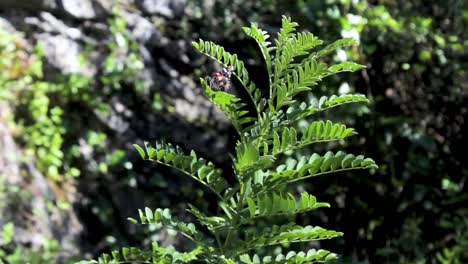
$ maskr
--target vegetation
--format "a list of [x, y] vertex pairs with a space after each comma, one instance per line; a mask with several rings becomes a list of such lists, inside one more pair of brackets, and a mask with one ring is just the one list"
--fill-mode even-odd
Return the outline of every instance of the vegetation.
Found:
[[[328, 203], [318, 202], [316, 197], [304, 191], [296, 197], [285, 187], [299, 181], [336, 172], [357, 169], [376, 169], [377, 165], [372, 159], [341, 152], [328, 152], [322, 156], [316, 153], [309, 156], [300, 155], [295, 151], [311, 144], [341, 140], [356, 134], [353, 129], [330, 121], [315, 121], [300, 130], [295, 129], [298, 122], [321, 111], [343, 104], [369, 101], [362, 95], [354, 95], [323, 97], [317, 105], [310, 105], [299, 101], [297, 95], [303, 92], [312, 90], [323, 78], [342, 72], [362, 69], [361, 65], [350, 62], [329, 65], [318, 60], [323, 56], [338, 48], [356, 44], [352, 39], [341, 39], [321, 49], [311, 52], [323, 42], [312, 33], [296, 33], [297, 23], [291, 22], [290, 18], [284, 17], [274, 46], [268, 41], [269, 35], [254, 24], [244, 28], [245, 33], [257, 41], [265, 61], [270, 85], [268, 89], [257, 87], [249, 78], [248, 71], [235, 54], [231, 54], [219, 45], [201, 40], [193, 43], [195, 48], [216, 60], [225, 67], [232, 67], [236, 78], [247, 92], [254, 111], [249, 112], [247, 106], [242, 99], [223, 91], [212, 90], [206, 78], [200, 79], [206, 94], [214, 104], [224, 111], [238, 133], [235, 153], [232, 157], [233, 171], [229, 173], [221, 171], [211, 162], [199, 157], [193, 150], [188, 156], [178, 147], [163, 143], [135, 147], [143, 159], [167, 165], [189, 176], [215, 194], [218, 199], [218, 215], [208, 216], [193, 205], [188, 211], [197, 219], [197, 225], [174, 220], [168, 208], [153, 210], [147, 207], [139, 212], [139, 219], [129, 218], [134, 224], [145, 224], [156, 225], [176, 231], [193, 242], [193, 249], [186, 253], [179, 253], [172, 248], [166, 249], [154, 244], [151, 251], [145, 251], [135, 248], [122, 248], [121, 253], [114, 251], [111, 256], [103, 255], [96, 263], [112, 263], [137, 261], [160, 263], [176, 263], [201, 260], [205, 263], [258, 263], [261, 258], [262, 263], [306, 263], [327, 261], [336, 258], [336, 254], [324, 249], [311, 249], [306, 252], [290, 251], [275, 255], [270, 251], [258, 251], [265, 247], [335, 238], [343, 233], [316, 226], [301, 226], [290, 220], [290, 216], [315, 210], [322, 207], [331, 207]], [[264, 228], [245, 228], [255, 224], [258, 220], [284, 216], [286, 221]], [[230, 185], [222, 174], [237, 181]], [[289, 156], [284, 163], [282, 158], [287, 152]], [[199, 229], [204, 227], [209, 232], [204, 232]], [[248, 255], [257, 252], [261, 255]]]
[[[247, 219], [231, 236], [231, 241], [245, 242], [249, 235], [290, 223], [300, 226], [318, 225], [345, 233], [338, 239], [334, 239], [260, 247], [248, 253], [252, 262], [255, 256], [286, 255], [290, 251], [299, 252], [308, 247], [325, 249], [339, 254], [338, 263], [468, 263], [468, 219], [465, 158], [468, 95], [466, 83], [467, 4], [459, 0], [442, 2], [430, 1], [305, 0], [301, 1], [266, 0], [253, 1], [225, 0], [193, 0], [188, 2], [184, 15], [173, 19], [145, 13], [141, 15], [153, 23], [160, 35], [146, 43], [134, 35], [139, 29], [128, 16], [129, 8], [109, 10], [110, 18], [64, 20], [66, 25], [76, 27], [92, 38], [98, 35], [98, 44], [83, 39], [82, 68], [96, 68], [96, 76], [51, 73], [41, 45], [34, 45], [35, 33], [15, 34], [0, 32], [0, 112], [7, 108], [7, 116], [0, 115], [0, 126], [9, 128], [20, 150], [14, 156], [20, 162], [21, 174], [0, 174], [0, 211], [19, 212], [16, 217], [0, 213], [0, 259], [6, 263], [68, 263], [70, 253], [62, 248], [63, 241], [51, 239], [41, 246], [18, 243], [24, 229], [45, 218], [24, 203], [38, 200], [32, 188], [32, 177], [24, 164], [33, 164], [45, 177], [50, 190], [41, 196], [50, 215], [77, 213], [81, 226], [78, 259], [90, 259], [115, 249], [133, 246], [150, 253], [153, 243], [160, 256], [182, 257], [193, 250], [199, 260], [207, 255], [197, 244], [163, 226], [178, 223], [194, 224], [206, 248], [221, 251], [215, 236], [188, 208], [195, 208], [203, 215], [225, 219], [227, 226], [232, 226], [219, 197], [203, 184], [193, 184], [181, 175], [187, 174], [162, 164], [178, 167], [193, 159], [190, 149], [195, 149], [197, 159], [210, 160], [202, 165], [223, 171], [218, 179], [226, 180], [226, 189], [218, 191], [221, 196], [232, 195], [235, 204], [239, 204], [240, 182], [236, 173], [237, 151], [252, 142], [260, 157], [275, 156], [262, 177], [275, 180], [273, 186], [283, 199], [290, 192], [298, 204], [304, 192], [317, 194], [319, 203], [327, 201], [331, 208], [264, 217], [257, 208], [251, 216], [247, 196], [240, 217], [254, 218], [256, 228]], [[289, 66], [279, 67], [281, 76], [275, 81], [277, 44], [263, 34], [276, 35], [282, 26], [279, 18], [284, 13], [299, 22], [298, 31], [312, 32], [325, 40], [353, 37], [360, 44], [337, 48], [317, 60], [319, 68], [309, 64], [304, 70], [326, 70], [349, 59], [366, 66], [354, 73], [332, 74], [316, 83], [311, 90], [303, 90], [293, 82], [301, 79], [300, 71], [293, 71], [309, 54], [326, 53], [318, 45], [299, 57]], [[234, 89], [226, 93], [210, 90], [204, 77], [201, 82], [205, 95], [224, 111], [232, 126], [222, 119], [196, 115], [208, 105], [187, 95], [194, 115], [186, 120], [174, 106], [180, 103], [181, 86], [194, 87], [192, 81], [216, 71], [213, 61], [220, 59], [222, 66], [236, 65], [212, 53], [222, 46], [250, 72], [247, 79], [235, 69]], [[275, 169], [320, 152], [318, 159], [342, 157], [343, 152], [373, 157], [381, 167], [370, 170], [372, 176], [365, 170], [344, 171], [333, 177], [316, 177], [282, 186], [273, 175], [291, 173]], [[152, 163], [143, 161], [131, 145], [139, 138], [158, 143], [141, 145], [147, 161], [150, 153], [168, 149], [184, 157], [180, 164], [153, 156]], [[144, 205], [152, 207], [153, 220], [144, 219], [148, 228], [137, 227], [125, 219], [130, 215], [141, 224], [142, 218], [133, 210]], [[209, 39], [219, 44], [213, 50], [211, 42], [197, 42], [198, 48], [216, 60], [197, 55], [188, 39]], [[184, 140], [183, 130], [204, 137], [206, 141]], [[142, 73], [154, 73], [155, 83], [149, 86], [140, 79]], [[320, 137], [326, 129], [342, 131], [330, 138]], [[228, 230], [222, 229], [216, 231], [222, 243], [227, 240]], [[10, 184], [15, 175], [24, 179], [25, 184]], [[184, 169], [199, 180], [199, 173], [190, 166]], [[69, 228], [54, 222], [53, 227], [66, 233]], [[207, 184], [220, 184], [207, 176], [201, 180]], [[90, 31], [90, 24], [98, 24], [98, 33]], [[267, 153], [264, 146], [255, 144], [256, 140], [267, 142]], [[265, 195], [264, 203], [269, 204], [274, 196]], [[278, 125], [283, 120], [296, 120], [292, 124]], [[173, 145], [161, 142], [161, 138], [170, 138]], [[35, 10], [27, 12], [28, 16], [39, 16]], [[92, 55], [97, 53], [101, 58], [97, 64]], [[356, 103], [334, 108], [351, 100]], [[156, 224], [154, 214], [163, 216]], [[251, 21], [258, 23], [242, 30]], [[257, 45], [269, 41], [274, 43], [267, 46]], [[62, 13], [52, 13], [62, 21]], [[289, 78], [292, 83], [276, 83]], [[310, 141], [324, 142], [320, 144], [305, 144]], [[283, 148], [283, 133], [288, 140]], [[1, 155], [7, 150], [0, 144]], [[260, 201], [252, 198], [256, 208]], [[171, 43], [163, 47], [162, 40]]]

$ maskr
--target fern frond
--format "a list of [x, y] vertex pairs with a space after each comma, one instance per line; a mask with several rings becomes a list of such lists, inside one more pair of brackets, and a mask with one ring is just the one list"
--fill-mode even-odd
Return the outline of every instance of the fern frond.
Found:
[[308, 54], [307, 51], [316, 46], [322, 44], [322, 41], [317, 38], [317, 37], [310, 33], [299, 33], [294, 35], [286, 42], [284, 44], [281, 50], [280, 57], [275, 57], [275, 68], [273, 84], [273, 98], [275, 95], [275, 90], [282, 81], [283, 77], [287, 74], [287, 70], [296, 66], [292, 63], [294, 58]]
[[324, 262], [337, 259], [337, 255], [327, 250], [320, 249], [318, 250], [314, 249], [310, 249], [307, 253], [302, 251], [298, 252], [290, 251], [285, 255], [281, 254], [274, 256], [266, 256], [262, 258], [256, 254], [251, 257], [247, 254], [241, 255], [239, 260], [244, 263], [249, 264], [288, 264], [307, 263], [311, 263]]
[[277, 39], [275, 40], [276, 48], [276, 52], [274, 58], [273, 57], [274, 63], [274, 69], [273, 76], [269, 76], [270, 80], [272, 77], [274, 81], [270, 81], [271, 85], [270, 86], [270, 92], [269, 94], [270, 98], [275, 97], [276, 91], [274, 90], [277, 83], [279, 79], [279, 76], [277, 76], [278, 68], [277, 62], [282, 60], [279, 59], [281, 55], [286, 44], [295, 33], [298, 23], [291, 21], [291, 18], [283, 15], [282, 18], [282, 25], [280, 30], [277, 35]]
[[[274, 129], [278, 129], [285, 125], [286, 125], [285, 120], [286, 116], [282, 110], [280, 110], [277, 112], [268, 111], [270, 112], [264, 112], [260, 119], [256, 121], [249, 131], [248, 137], [252, 140], [259, 149], [262, 145], [266, 144], [266, 141], [271, 137], [271, 133]], [[266, 147], [263, 155], [268, 155], [268, 148]]]
[[330, 97], [323, 96], [317, 103], [309, 106], [305, 103], [301, 103], [300, 105], [296, 106], [292, 106], [288, 108], [286, 112], [288, 120], [294, 121], [302, 119], [316, 113], [346, 104], [353, 103], [369, 103], [369, 99], [367, 99], [364, 95], [358, 94], [346, 94], [338, 96], [334, 95]]
[[198, 247], [191, 251], [183, 253], [179, 252], [172, 247], [161, 247], [155, 242], [153, 242], [151, 250], [144, 250], [134, 247], [124, 247], [120, 250], [112, 251], [111, 255], [107, 254], [103, 254], [96, 260], [78, 262], [78, 264], [97, 264], [142, 263], [188, 263], [197, 260], [199, 255], [203, 254], [206, 250], [202, 247]]
[[322, 63], [318, 63], [314, 60], [312, 60], [307, 62], [302, 65], [300, 65], [285, 78], [288, 88], [288, 92], [291, 97], [303, 91], [310, 90], [310, 87], [317, 85], [317, 82], [321, 80], [327, 73], [326, 64]]
[[261, 233], [246, 233], [245, 248], [242, 252], [246, 252], [256, 248], [288, 243], [309, 242], [309, 241], [329, 239], [344, 235], [343, 233], [332, 230], [328, 230], [318, 226], [306, 226], [304, 227], [292, 223], [284, 225], [275, 225], [271, 228], [265, 228]]
[[261, 98], [261, 92], [253, 82], [249, 78], [249, 74], [242, 61], [238, 59], [237, 54], [231, 54], [228, 52], [221, 46], [209, 41], [204, 41], [200, 39], [199, 42], [192, 42], [192, 45], [198, 50], [208, 56], [217, 61], [225, 67], [231, 66], [235, 69], [233, 73], [246, 90], [248, 93], [254, 105], [258, 115], [260, 115], [260, 112], [258, 108], [258, 104]]
[[296, 95], [301, 92], [310, 90], [312, 86], [317, 85], [317, 82], [321, 80], [327, 75], [329, 71], [324, 63], [317, 63], [314, 59], [306, 62], [302, 65], [298, 65], [295, 70], [290, 73], [280, 80], [275, 90], [277, 92], [276, 105], [276, 109], [278, 109], [285, 105], [292, 103], [292, 98]]
[[148, 143], [145, 142], [146, 153], [139, 145], [134, 144], [134, 146], [142, 157], [142, 158], [171, 167], [189, 176], [193, 179], [202, 184], [211, 190], [222, 200], [223, 200], [222, 192], [228, 185], [222, 176], [222, 171], [214, 166], [211, 162], [208, 162], [202, 158], [198, 158], [195, 152], [191, 151], [190, 155], [185, 155], [179, 147], [175, 147], [170, 144], [156, 143], [155, 147], [151, 147]]
[[352, 38], [345, 38], [337, 40], [336, 41], [324, 47], [324, 48], [317, 52], [311, 54], [310, 57], [316, 59], [324, 56], [338, 49], [358, 44], [357, 41]]
[[306, 61], [302, 64], [296, 66], [293, 71], [280, 80], [276, 89], [277, 92], [276, 109], [278, 109], [285, 105], [293, 103], [293, 97], [301, 92], [311, 90], [311, 87], [314, 86], [325, 77], [343, 72], [353, 72], [364, 68], [364, 66], [353, 62], [346, 61], [328, 67], [325, 63], [318, 63], [313, 59]]
[[271, 144], [271, 155], [277, 155], [289, 151], [302, 148], [308, 145], [318, 143], [340, 140], [353, 135], [358, 134], [351, 128], [347, 128], [344, 124], [335, 123], [335, 124], [328, 120], [326, 122], [322, 121], [317, 121], [313, 122], [307, 127], [303, 129], [301, 138], [299, 140], [297, 131], [293, 128], [285, 127], [272, 133], [273, 136]]
[[284, 16], [282, 16], [282, 25], [280, 30], [277, 35], [277, 39], [275, 40], [276, 44], [276, 51], [275, 58], [279, 58], [283, 48], [285, 44], [293, 35], [296, 31], [296, 27], [298, 26], [298, 23], [294, 22], [292, 22], [290, 17]]
[[335, 172], [358, 169], [367, 169], [378, 168], [373, 159], [363, 157], [362, 155], [356, 156], [339, 151], [336, 153], [329, 151], [325, 155], [321, 156], [315, 153], [310, 158], [302, 157], [298, 160], [293, 159], [289, 159], [286, 164], [281, 165], [276, 168], [276, 172], [272, 172], [270, 177], [266, 180], [270, 185], [275, 186], [278, 184], [286, 184], [303, 180], [307, 178], [328, 174]]
[[274, 60], [274, 72], [273, 81], [270, 90], [270, 98], [276, 97], [278, 92], [277, 91], [280, 87], [280, 82], [286, 82], [281, 80], [287, 75], [289, 69], [293, 68], [297, 65], [293, 63], [294, 58], [301, 56], [307, 55], [309, 50], [316, 46], [320, 45], [324, 42], [309, 32], [295, 33], [295, 29], [299, 24], [290, 21], [292, 20], [288, 17], [283, 16], [282, 21], [282, 27], [278, 35], [276, 43], [276, 52]]
[[244, 221], [250, 221], [259, 217], [267, 217], [281, 215], [288, 215], [300, 213], [317, 209], [323, 207], [331, 207], [328, 203], [317, 202], [316, 197], [305, 192], [301, 193], [301, 197], [297, 200], [290, 192], [272, 192], [267, 194], [251, 198], [249, 196], [247, 199], [248, 210], [250, 215], [251, 216]]
[[346, 61], [330, 66], [327, 70], [327, 74], [323, 77], [325, 77], [339, 73], [344, 72], [354, 72], [362, 69], [366, 67], [365, 66], [357, 63], [348, 61]]
[[[297, 57], [307, 55], [309, 50], [316, 46], [321, 45], [323, 42], [311, 33], [307, 32], [308, 33], [303, 32], [292, 35], [288, 40], [284, 42], [282, 47], [277, 47], [281, 52], [278, 57], [275, 58], [275, 79], [280, 80], [278, 79], [282, 78], [286, 70], [292, 67], [291, 62]], [[275, 85], [278, 82], [274, 82]]]
[[250, 27], [243, 27], [244, 32], [249, 36], [253, 38], [257, 43], [259, 47], [266, 64], [268, 75], [270, 78], [272, 74], [272, 69], [271, 57], [270, 53], [274, 48], [270, 47], [271, 43], [271, 42], [268, 41], [269, 37], [270, 37], [267, 32], [257, 27], [255, 23], [252, 23]]
[[183, 235], [191, 240], [195, 242], [201, 243], [201, 235], [196, 228], [194, 224], [190, 223], [184, 223], [180, 221], [173, 219], [169, 209], [165, 208], [165, 209], [158, 208], [153, 211], [150, 208], [146, 207], [144, 212], [140, 209], [138, 210], [139, 216], [139, 220], [129, 217], [128, 220], [133, 223], [143, 225], [147, 224], [162, 228], [170, 229], [179, 233]]
[[207, 227], [210, 232], [214, 233], [215, 231], [216, 230], [226, 228], [227, 224], [229, 223], [227, 219], [223, 217], [217, 216], [208, 216], [203, 213], [195, 207], [191, 205], [190, 206], [189, 212], [191, 212], [197, 219], [201, 224]]
[[[236, 153], [235, 168], [238, 173], [238, 175], [243, 176], [247, 176], [252, 172], [263, 169], [273, 164], [274, 160], [275, 160], [273, 156], [260, 156], [259, 150], [256, 145], [251, 142], [240, 142], [236, 147]], [[239, 180], [245, 180], [244, 178]]]
[[[343, 72], [353, 72], [364, 68], [364, 66], [353, 62], [346, 61], [328, 67], [325, 63], [318, 63], [316, 59], [338, 48], [356, 43], [351, 39], [343, 39], [332, 44], [317, 53], [313, 53], [298, 64], [293, 64], [294, 57], [307, 54], [308, 50], [318, 45], [322, 45], [322, 41], [309, 33], [302, 33], [291, 37], [290, 41], [285, 44], [286, 46], [281, 54], [281, 59], [275, 58], [275, 77], [272, 89], [273, 93], [272, 97], [276, 97], [276, 109], [279, 109], [281, 106], [293, 103], [293, 97], [301, 92], [310, 90], [312, 86], [317, 85], [317, 82], [328, 76]], [[303, 40], [307, 41], [308, 45], [301, 45]]]

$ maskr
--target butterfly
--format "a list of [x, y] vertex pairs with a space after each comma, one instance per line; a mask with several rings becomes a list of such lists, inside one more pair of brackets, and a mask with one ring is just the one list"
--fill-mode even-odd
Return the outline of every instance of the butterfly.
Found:
[[231, 76], [234, 69], [232, 66], [227, 66], [229, 67], [224, 68], [219, 72], [215, 73], [209, 78], [210, 82], [210, 87], [212, 90], [221, 91], [227, 91], [232, 87]]

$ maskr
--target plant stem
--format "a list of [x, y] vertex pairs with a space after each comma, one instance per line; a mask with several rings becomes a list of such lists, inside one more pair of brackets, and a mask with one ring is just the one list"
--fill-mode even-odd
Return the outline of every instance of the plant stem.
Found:
[[217, 243], [222, 255], [224, 255], [224, 249], [221, 242], [218, 232], [214, 231], [213, 233], [216, 239]]
[[[238, 212], [240, 212], [244, 205], [245, 186], [243, 182], [240, 182], [240, 195], [239, 200], [237, 204], [236, 211], [237, 213], [233, 219], [231, 223], [231, 227], [229, 231], [224, 244], [224, 248], [223, 250], [227, 248], [232, 242], [234, 233], [238, 228], [238, 224], [240, 215]], [[240, 177], [241, 181], [244, 178]]]

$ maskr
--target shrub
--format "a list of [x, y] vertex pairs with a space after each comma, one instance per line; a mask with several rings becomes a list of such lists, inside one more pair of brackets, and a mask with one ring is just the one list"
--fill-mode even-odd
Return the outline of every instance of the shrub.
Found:
[[[364, 67], [351, 61], [332, 65], [321, 62], [321, 58], [337, 49], [356, 44], [351, 38], [341, 39], [321, 49], [313, 50], [324, 43], [311, 33], [296, 33], [298, 24], [283, 16], [281, 27], [274, 46], [268, 41], [269, 35], [255, 25], [243, 28], [245, 33], [257, 42], [266, 64], [269, 88], [258, 87], [250, 78], [244, 64], [235, 54], [231, 54], [222, 47], [211, 42], [201, 40], [192, 44], [196, 49], [217, 61], [228, 69], [232, 69], [237, 84], [246, 90], [249, 98], [245, 100], [224, 91], [212, 88], [209, 78], [202, 78], [201, 83], [208, 98], [225, 113], [238, 133], [238, 139], [232, 158], [232, 171], [224, 172], [212, 163], [200, 157], [193, 151], [186, 155], [180, 147], [165, 143], [134, 145], [143, 159], [166, 165], [188, 176], [211, 191], [218, 199], [219, 214], [208, 215], [191, 205], [188, 210], [196, 219], [197, 223], [185, 223], [173, 218], [169, 209], [149, 209], [139, 210], [139, 219], [129, 218], [132, 223], [144, 225], [148, 224], [173, 230], [193, 242], [193, 250], [182, 253], [172, 247], [166, 248], [154, 243], [152, 249], [127, 248], [103, 255], [96, 261], [89, 263], [176, 263], [191, 262], [216, 263], [302, 263], [321, 262], [337, 258], [336, 254], [324, 249], [311, 249], [306, 252], [290, 251], [279, 255], [264, 249], [273, 246], [286, 246], [292, 243], [316, 241], [338, 237], [343, 233], [316, 226], [301, 226], [292, 221], [261, 228], [249, 228], [262, 218], [266, 220], [283, 216], [291, 216], [331, 205], [324, 202], [318, 202], [316, 197], [306, 192], [295, 195], [286, 188], [297, 182], [313, 177], [355, 169], [374, 169], [378, 167], [372, 159], [336, 151], [323, 154], [301, 155], [300, 150], [312, 144], [342, 140], [357, 133], [352, 129], [329, 120], [316, 120], [303, 127], [300, 122], [320, 112], [348, 103], [368, 103], [366, 97], [359, 94], [323, 97], [317, 102], [308, 104], [300, 101], [300, 94], [313, 89], [323, 78], [342, 72], [354, 72]], [[232, 175], [234, 180], [230, 184], [226, 179]]]

